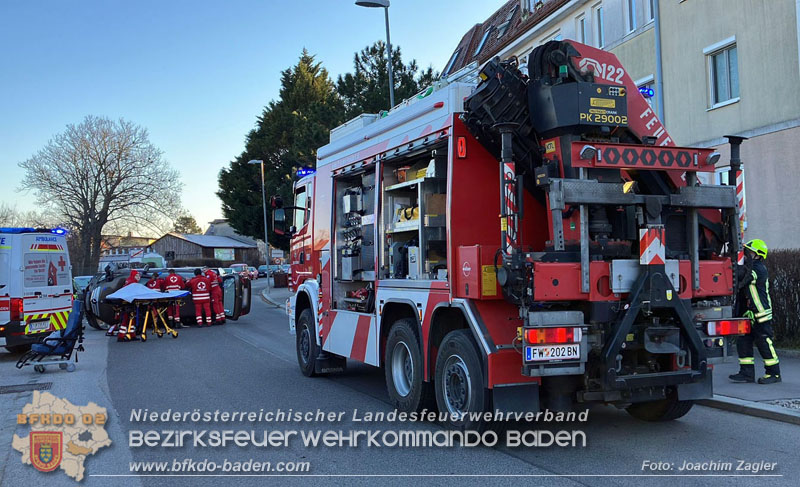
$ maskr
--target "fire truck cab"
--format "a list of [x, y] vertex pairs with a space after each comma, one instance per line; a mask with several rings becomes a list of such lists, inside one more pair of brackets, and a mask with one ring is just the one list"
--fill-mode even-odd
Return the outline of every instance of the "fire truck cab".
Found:
[[[475, 427], [467, 413], [488, 411], [536, 411], [543, 407], [566, 409], [579, 402], [604, 402], [627, 408], [634, 416], [651, 420], [675, 419], [688, 412], [693, 400], [711, 396], [709, 364], [727, 355], [727, 336], [745, 332], [750, 322], [732, 319], [732, 297], [735, 286], [731, 255], [737, 254], [735, 198], [733, 186], [697, 186], [695, 172], [712, 170], [719, 155], [708, 149], [675, 148], [667, 133], [612, 54], [570, 41], [549, 43], [530, 54], [531, 79], [519, 72], [513, 62], [492, 61], [482, 69], [480, 84], [443, 83], [380, 115], [363, 115], [331, 131], [329, 144], [318, 150], [316, 173], [297, 181], [292, 206], [274, 211], [276, 229], [291, 227], [291, 289], [296, 292], [287, 302], [290, 330], [295, 333], [299, 367], [306, 376], [341, 370], [349, 359], [384, 368], [389, 397], [396, 408], [416, 412], [432, 397], [452, 427]], [[613, 64], [613, 77], [604, 75]]]

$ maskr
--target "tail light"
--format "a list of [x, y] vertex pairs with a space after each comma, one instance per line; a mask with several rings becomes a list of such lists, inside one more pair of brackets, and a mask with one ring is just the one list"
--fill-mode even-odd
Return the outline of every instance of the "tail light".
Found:
[[530, 328], [525, 330], [525, 339], [526, 343], [535, 344], [551, 344], [572, 343], [581, 342], [582, 330], [578, 327], [549, 327], [547, 328]]
[[710, 336], [741, 335], [749, 333], [751, 328], [750, 320], [744, 319], [738, 319], [734, 320], [726, 320], [706, 322], [706, 334]]
[[24, 312], [23, 299], [19, 298], [10, 298], [10, 321], [22, 321]]

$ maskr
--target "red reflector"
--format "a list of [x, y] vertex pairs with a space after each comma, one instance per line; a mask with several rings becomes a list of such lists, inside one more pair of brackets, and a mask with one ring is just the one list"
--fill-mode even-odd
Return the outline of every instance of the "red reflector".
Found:
[[749, 333], [751, 326], [750, 321], [746, 319], [738, 319], [734, 320], [723, 320], [712, 322], [706, 322], [706, 333], [710, 336], [739, 335]]
[[23, 299], [19, 298], [10, 298], [10, 319], [13, 321], [22, 321], [23, 313], [24, 312]]
[[457, 139], [457, 157], [460, 158], [466, 158], [467, 154], [466, 141], [466, 137], [460, 135]]
[[433, 105], [434, 107], [435, 108], [442, 108], [444, 106], [444, 102], [439, 101], [441, 102], [437, 102]]
[[580, 328], [566, 327], [554, 327], [550, 328], [530, 328], [525, 330], [525, 342], [531, 344], [543, 344], [572, 343], [581, 341], [581, 332]]

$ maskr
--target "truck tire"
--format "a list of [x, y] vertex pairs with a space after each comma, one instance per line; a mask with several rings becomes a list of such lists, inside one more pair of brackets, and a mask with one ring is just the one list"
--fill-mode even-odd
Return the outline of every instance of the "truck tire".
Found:
[[651, 422], [670, 421], [677, 419], [687, 414], [694, 404], [694, 401], [681, 401], [677, 399], [677, 393], [673, 390], [665, 399], [654, 401], [633, 404], [625, 409], [632, 416], [638, 419]]
[[[435, 370], [435, 392], [439, 413], [449, 414], [449, 418], [443, 421], [444, 425], [453, 429], [466, 430], [466, 429], [482, 431], [488, 424], [484, 422], [472, 420], [462, 415], [473, 413], [482, 413], [488, 410], [489, 404], [489, 395], [483, 385], [483, 373], [478, 351], [470, 332], [462, 329], [453, 331], [446, 335], [439, 348]], [[454, 417], [461, 415], [461, 419]]]
[[307, 308], [300, 313], [296, 328], [296, 348], [298, 363], [303, 374], [308, 377], [312, 377], [316, 375], [315, 370], [315, 361], [319, 351], [316, 343], [314, 331], [313, 316], [311, 309]]
[[414, 320], [406, 318], [396, 321], [391, 328], [386, 344], [384, 366], [388, 394], [391, 404], [400, 411], [411, 412], [418, 412], [431, 401], [431, 385], [423, 381], [424, 367], [418, 338], [414, 330], [417, 325]]

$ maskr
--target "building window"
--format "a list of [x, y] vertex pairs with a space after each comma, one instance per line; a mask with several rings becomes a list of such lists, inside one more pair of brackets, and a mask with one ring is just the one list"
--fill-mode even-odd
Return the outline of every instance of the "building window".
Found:
[[457, 60], [461, 50], [460, 48], [455, 51], [450, 59], [447, 64], [443, 72], [442, 71], [442, 76], [445, 76], [449, 74], [456, 63]]
[[477, 56], [480, 53], [484, 46], [492, 31], [493, 30], [491, 26], [485, 31], [485, 32], [473, 55], [473, 56]]
[[578, 41], [585, 44], [587, 42], [586, 35], [586, 23], [585, 16], [581, 15], [576, 21], [576, 36]]
[[649, 5], [648, 14], [648, 22], [654, 20], [656, 12], [655, 11], [655, 0], [649, 0], [648, 5]]
[[596, 44], [598, 48], [603, 48], [605, 44], [604, 33], [604, 16], [602, 4], [598, 4], [598, 5], [594, 7], [595, 39]]
[[709, 68], [709, 88], [711, 104], [712, 108], [720, 104], [738, 100], [739, 96], [738, 57], [737, 47], [734, 38], [734, 42], [729, 43], [720, 48], [704, 51], [707, 56]]
[[636, 5], [635, 0], [626, 0], [627, 6], [627, 24], [628, 32], [633, 32], [636, 28]]

